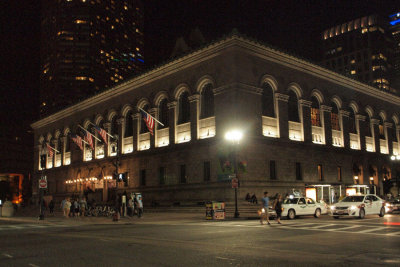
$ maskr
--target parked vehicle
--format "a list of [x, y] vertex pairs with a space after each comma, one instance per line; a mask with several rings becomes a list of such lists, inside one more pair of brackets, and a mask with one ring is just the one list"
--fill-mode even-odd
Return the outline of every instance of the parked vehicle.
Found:
[[330, 215], [336, 219], [341, 216], [345, 216], [358, 217], [361, 219], [365, 217], [365, 215], [369, 215], [376, 214], [383, 218], [385, 211], [384, 200], [375, 195], [367, 194], [369, 195], [354, 195], [345, 197], [344, 199], [334, 205], [330, 206]]
[[392, 213], [396, 211], [400, 211], [400, 198], [398, 197], [396, 198], [394, 198], [385, 202], [385, 212], [388, 213]]
[[326, 213], [327, 209], [325, 203], [319, 203], [314, 201], [313, 199], [304, 197], [292, 197], [285, 199], [282, 205], [283, 210], [282, 212], [282, 216], [287, 216], [288, 219], [293, 219], [297, 216], [310, 215], [314, 215], [314, 217], [319, 218], [322, 213]]

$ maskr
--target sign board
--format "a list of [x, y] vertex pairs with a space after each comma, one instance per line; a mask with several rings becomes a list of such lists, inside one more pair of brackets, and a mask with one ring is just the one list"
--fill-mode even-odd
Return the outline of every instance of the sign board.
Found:
[[39, 181], [39, 189], [47, 189], [47, 178], [46, 176], [42, 176]]
[[238, 188], [238, 184], [239, 182], [237, 178], [234, 178], [231, 180], [232, 184], [232, 188]]

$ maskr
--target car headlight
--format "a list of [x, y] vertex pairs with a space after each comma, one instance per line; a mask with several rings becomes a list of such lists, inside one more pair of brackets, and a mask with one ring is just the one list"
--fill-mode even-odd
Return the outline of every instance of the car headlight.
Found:
[[262, 213], [265, 213], [265, 209], [263, 208], [261, 209]]
[[357, 209], [357, 206], [351, 206], [350, 209], [353, 210]]
[[330, 206], [331, 211], [332, 210], [335, 210], [337, 208], [334, 206]]
[[388, 203], [386, 203], [385, 206], [388, 207], [392, 206], [392, 204]]

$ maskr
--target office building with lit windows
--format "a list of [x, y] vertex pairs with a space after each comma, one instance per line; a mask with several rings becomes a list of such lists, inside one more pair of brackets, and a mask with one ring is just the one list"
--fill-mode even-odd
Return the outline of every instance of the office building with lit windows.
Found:
[[[391, 155], [399, 155], [400, 97], [282, 52], [233, 32], [227, 36], [129, 80], [81, 102], [33, 123], [35, 142], [35, 183], [33, 187], [36, 195], [38, 177], [47, 175], [49, 186], [47, 193], [58, 199], [70, 195], [89, 194], [98, 201], [107, 201], [116, 193], [142, 192], [145, 204], [216, 200], [232, 201], [234, 197], [231, 180], [236, 173], [240, 183], [238, 190], [239, 199], [244, 199], [246, 194], [254, 192], [258, 195], [267, 190], [272, 194], [289, 192], [294, 189], [304, 192], [306, 185], [359, 185], [376, 185], [379, 194], [383, 193], [382, 183], [395, 175]], [[71, 139], [73, 133], [83, 137], [81, 126], [97, 136], [93, 151], [86, 143], [81, 150]], [[150, 134], [137, 108], [145, 109], [163, 124], [156, 123], [154, 135]], [[232, 143], [224, 137], [232, 130], [242, 133], [242, 139]], [[94, 124], [108, 131], [107, 144], [93, 128]], [[125, 174], [126, 182], [112, 179], [114, 173]], [[45, 148], [48, 143], [57, 150], [53, 158]]]
[[128, 77], [132, 77], [140, 72], [144, 67], [143, 40], [143, 12], [142, 1], [136, 0], [42, 0], [41, 47], [40, 107], [42, 117], [71, 105], [114, 85]]
[[398, 89], [392, 87], [391, 85], [393, 42], [393, 38], [390, 29], [390, 24], [387, 16], [372, 15], [360, 18], [338, 25], [326, 30], [322, 34], [322, 51], [323, 55], [322, 64], [330, 69], [358, 80], [362, 82], [370, 84], [384, 91], [399, 95]]
[[390, 22], [391, 28], [390, 26], [391, 34], [392, 36], [394, 41], [393, 52], [393, 57], [392, 70], [393, 68], [392, 77], [392, 84], [394, 88], [400, 88], [400, 10], [398, 13], [392, 14], [389, 16]]

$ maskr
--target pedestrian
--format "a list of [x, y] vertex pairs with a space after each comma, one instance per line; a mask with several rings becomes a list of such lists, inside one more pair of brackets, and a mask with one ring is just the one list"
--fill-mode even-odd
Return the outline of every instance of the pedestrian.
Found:
[[133, 213], [133, 201], [132, 197], [130, 197], [127, 204], [128, 216], [132, 217]]
[[143, 214], [143, 204], [141, 195], [139, 195], [137, 199], [137, 204], [138, 218], [141, 218]]
[[68, 218], [71, 210], [71, 206], [72, 206], [69, 198], [66, 198], [65, 201], [63, 209], [64, 216]]
[[79, 215], [79, 204], [77, 200], [78, 199], [74, 199], [73, 204], [73, 215], [74, 217], [78, 217]]
[[52, 198], [49, 204], [49, 208], [50, 214], [53, 214], [54, 210], [54, 206], [55, 206], [53, 199]]
[[256, 204], [258, 203], [257, 198], [255, 194], [254, 192], [251, 198], [251, 203]]
[[261, 209], [262, 209], [260, 217], [260, 222], [263, 226], [264, 223], [264, 220], [266, 220], [268, 225], [270, 225], [269, 218], [269, 201], [268, 192], [266, 191], [264, 192], [264, 196], [261, 200], [262, 202]]
[[85, 214], [86, 209], [87, 211], [87, 203], [85, 197], [83, 197], [80, 201], [79, 205], [80, 207], [80, 215], [83, 217]]
[[280, 219], [281, 219], [282, 207], [282, 198], [281, 194], [277, 194], [274, 202], [274, 208], [276, 212], [276, 219], [278, 224], [281, 224]]
[[247, 200], [249, 203], [251, 198], [249, 193], [247, 193], [245, 198], [246, 202]]
[[63, 216], [66, 216], [65, 209], [66, 198], [64, 198], [61, 202], [60, 207], [63, 212]]

